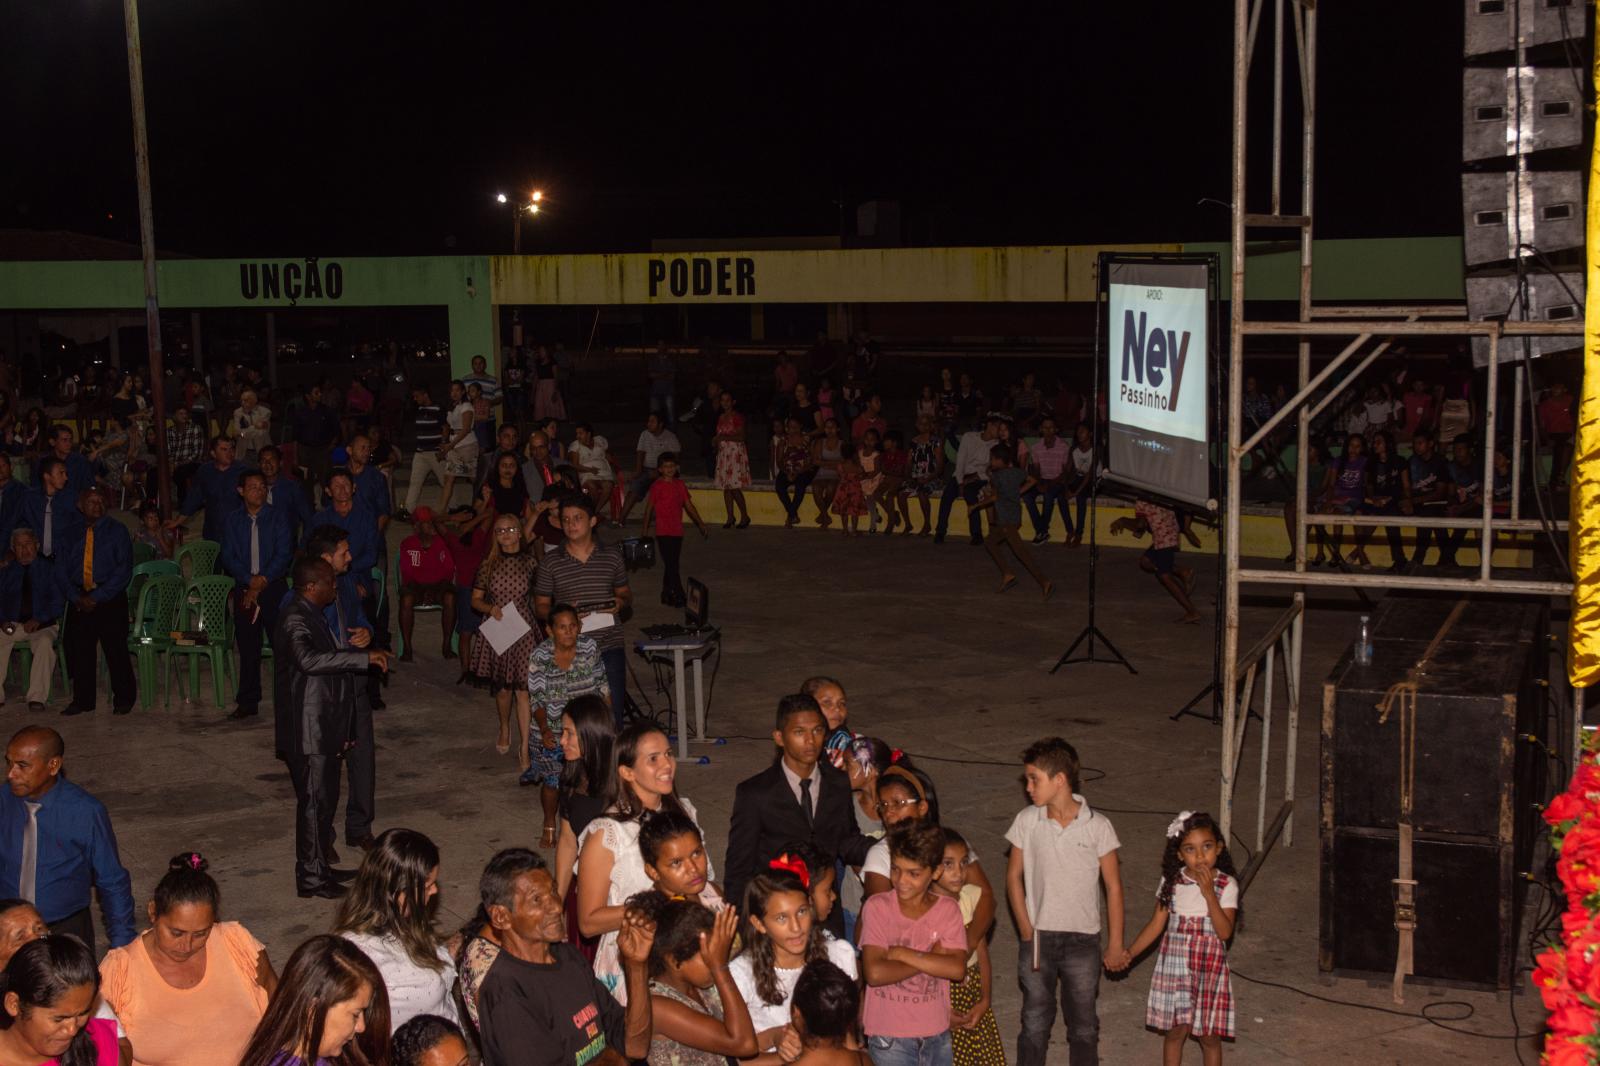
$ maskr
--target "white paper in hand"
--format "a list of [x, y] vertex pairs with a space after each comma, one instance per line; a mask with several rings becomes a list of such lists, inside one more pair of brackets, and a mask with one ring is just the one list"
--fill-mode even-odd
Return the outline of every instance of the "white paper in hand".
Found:
[[501, 608], [502, 616], [498, 621], [492, 615], [485, 616], [478, 630], [497, 655], [502, 654], [515, 643], [530, 632], [530, 626], [514, 605], [508, 604]]
[[588, 633], [613, 626], [615, 622], [615, 614], [608, 612], [602, 613], [591, 613], [582, 618], [581, 633]]

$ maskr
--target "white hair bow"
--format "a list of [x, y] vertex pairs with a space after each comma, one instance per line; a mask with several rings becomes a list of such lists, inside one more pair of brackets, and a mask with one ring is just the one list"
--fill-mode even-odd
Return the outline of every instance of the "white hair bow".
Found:
[[1184, 825], [1187, 820], [1193, 816], [1194, 812], [1191, 810], [1185, 810], [1178, 813], [1177, 815], [1169, 824], [1166, 831], [1166, 835], [1169, 839], [1179, 837], [1183, 830]]

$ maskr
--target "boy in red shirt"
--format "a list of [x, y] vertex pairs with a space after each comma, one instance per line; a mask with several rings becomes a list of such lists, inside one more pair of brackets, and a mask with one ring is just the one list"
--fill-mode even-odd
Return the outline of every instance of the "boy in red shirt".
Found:
[[673, 607], [682, 606], [687, 600], [680, 578], [680, 564], [684, 531], [683, 516], [686, 511], [702, 536], [708, 537], [707, 530], [691, 498], [687, 486], [678, 475], [678, 464], [675, 452], [662, 452], [657, 461], [657, 479], [651, 483], [646, 495], [642, 535], [648, 535], [654, 519], [656, 537], [663, 563], [662, 604]]
[[409, 662], [414, 660], [413, 632], [415, 608], [418, 603], [442, 607], [442, 658], [454, 658], [450, 643], [456, 620], [456, 561], [445, 539], [439, 536], [432, 509], [420, 505], [413, 513], [416, 531], [401, 542], [399, 553], [400, 599], [399, 617], [404, 650], [401, 660]]

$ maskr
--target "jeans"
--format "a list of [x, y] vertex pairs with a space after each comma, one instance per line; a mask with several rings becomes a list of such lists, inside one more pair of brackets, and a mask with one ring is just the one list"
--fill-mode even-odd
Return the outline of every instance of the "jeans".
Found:
[[623, 726], [624, 707], [626, 684], [626, 652], [624, 648], [604, 649], [601, 654], [608, 680], [611, 704], [615, 724], [619, 732]]
[[[1057, 482], [1046, 482], [1024, 494], [1022, 499], [1030, 517], [1035, 535], [1048, 534], [1055, 507], [1059, 504], [1069, 535], [1073, 530], [1067, 507], [1064, 483]], [[1037, 502], [1041, 494], [1044, 500], [1042, 515]]]
[[671, 385], [667, 385], [663, 391], [653, 388], [649, 397], [649, 411], [663, 416], [669, 427], [676, 421], [676, 414], [675, 395]]
[[968, 506], [968, 519], [970, 536], [975, 541], [981, 540], [982, 530], [979, 512], [973, 509], [977, 503], [984, 484], [976, 480], [963, 485], [952, 479], [947, 479], [940, 499], [939, 510], [935, 533], [942, 538], [948, 530], [950, 513], [957, 498], [965, 499]]
[[804, 500], [806, 491], [814, 479], [815, 471], [806, 469], [792, 479], [784, 472], [779, 472], [774, 482], [774, 489], [789, 516], [798, 522], [800, 507]]
[[1018, 948], [1018, 982], [1024, 996], [1017, 1050], [1017, 1066], [1044, 1066], [1056, 1014], [1055, 993], [1059, 981], [1061, 1006], [1066, 1018], [1070, 1066], [1098, 1066], [1098, 1021], [1096, 1004], [1102, 961], [1100, 935], [1036, 930], [1039, 946], [1039, 969], [1032, 966], [1033, 944], [1024, 940]]
[[948, 1030], [935, 1036], [918, 1038], [912, 1037], [867, 1036], [867, 1049], [874, 1066], [950, 1066], [953, 1060], [952, 1039]]

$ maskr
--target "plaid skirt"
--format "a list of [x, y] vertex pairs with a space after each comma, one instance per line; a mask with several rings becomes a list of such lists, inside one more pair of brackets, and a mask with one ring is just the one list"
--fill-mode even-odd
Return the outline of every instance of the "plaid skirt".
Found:
[[1164, 1031], [1187, 1025], [1194, 1036], [1234, 1037], [1234, 1011], [1226, 946], [1216, 935], [1208, 917], [1184, 917], [1172, 914], [1162, 940], [1155, 966], [1147, 1008], [1146, 1026]]

